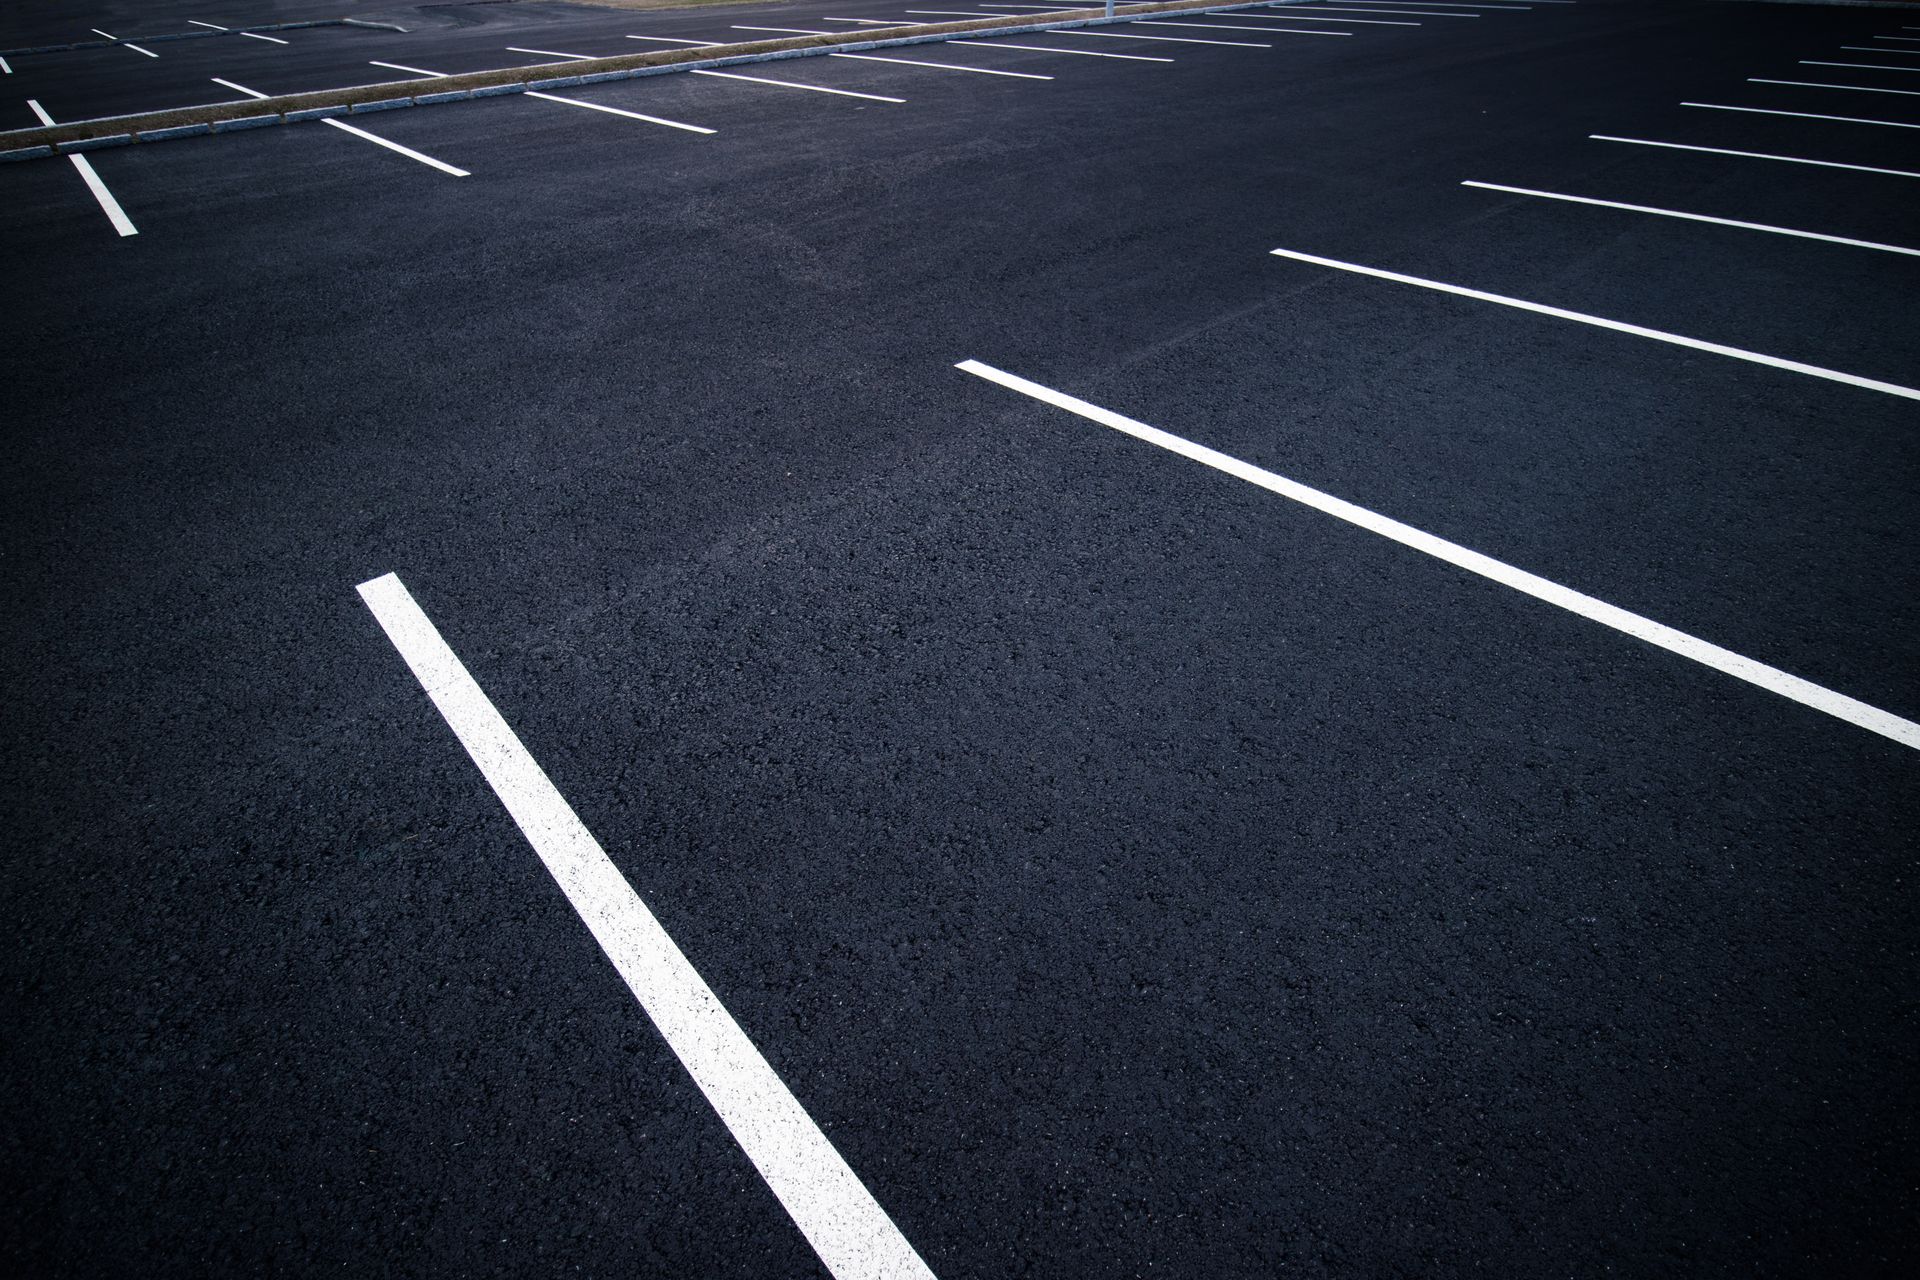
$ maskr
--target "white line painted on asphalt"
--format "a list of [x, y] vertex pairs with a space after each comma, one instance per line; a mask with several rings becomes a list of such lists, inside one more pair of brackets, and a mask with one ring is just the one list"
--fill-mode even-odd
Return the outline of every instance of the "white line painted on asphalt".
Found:
[[1611, 319], [1419, 277], [1283, 249], [1269, 251], [1279, 257], [1488, 302], [1774, 368], [1913, 400], [1920, 401], [1920, 389], [1899, 385]]
[[1920, 129], [1920, 124], [1887, 121], [1872, 119], [1787, 111], [1730, 105], [1683, 102], [1681, 106], [1771, 115], [1836, 122], [1845, 122], [1915, 129]]
[[595, 55], [584, 55], [547, 50], [513, 47], [506, 47], [506, 51], [519, 52], [532, 55], [557, 57], [572, 60], [591, 60]]
[[1895, 176], [1902, 176], [1920, 178], [1920, 172], [1905, 171], [1805, 158], [1632, 138], [1603, 135], [1589, 135], [1590, 139], [1686, 151], [1769, 160]]
[[1384, 14], [1388, 15], [1399, 14], [1428, 17], [1478, 18], [1484, 16], [1477, 13], [1455, 13], [1433, 12], [1421, 10], [1405, 10], [1366, 8], [1349, 8], [1341, 6], [1319, 5], [1308, 12], [1331, 12]]
[[1756, 83], [1818, 88], [1902, 96], [1920, 96], [1920, 90], [1908, 90], [1871, 87], [1757, 78], [1749, 78], [1748, 83]]
[[9, 75], [13, 73], [11, 68], [4, 57], [0, 57], [0, 72]]
[[211, 81], [255, 99], [267, 99], [269, 95], [214, 76]]
[[1236, 11], [1229, 16], [1239, 19], [1257, 19], [1263, 21], [1287, 22], [1300, 20], [1348, 25], [1392, 25], [1416, 27], [1424, 24], [1419, 22], [1375, 19], [1313, 17], [1293, 14], [1283, 17], [1277, 15], [1259, 14]]
[[333, 127], [451, 175], [459, 177], [471, 176], [469, 172], [443, 162], [402, 145], [331, 118], [319, 120], [319, 123]]
[[642, 1008], [835, 1280], [933, 1280], [933, 1274], [646, 906], [396, 576], [391, 573], [358, 585], [363, 601]]
[[1909, 248], [1763, 224], [1722, 218], [1706, 215], [1617, 202], [1594, 198], [1474, 181], [1463, 181], [1462, 186], [1506, 193], [1662, 216], [1736, 228], [1746, 229], [1912, 256], [1920, 256], [1920, 249]]
[[287, 40], [277, 38], [253, 32], [242, 31], [237, 33], [245, 37], [284, 46], [288, 44]]
[[979, 73], [1034, 80], [1051, 81], [1053, 76], [999, 70], [952, 64], [919, 61], [863, 54], [835, 53], [827, 56], [857, 60], [862, 60], [956, 71]]
[[157, 58], [158, 55], [136, 44], [130, 43], [124, 43], [123, 47], [152, 58]]
[[1212, 23], [1156, 21], [1141, 20], [1127, 25], [1142, 25], [1183, 29], [1198, 29], [1260, 32], [1264, 33], [1299, 34], [1336, 37], [1353, 35], [1345, 31], [1337, 32], [1320, 30], [1279, 27], [1257, 27]]
[[720, 42], [651, 36], [633, 35], [628, 35], [623, 38], [636, 40], [662, 42], [701, 47], [719, 47]]
[[1887, 53], [1911, 56], [1920, 56], [1920, 49], [1915, 51], [1887, 49], [1883, 47], [1867, 46], [1840, 46], [1844, 51], [1860, 51], [1878, 53]]
[[117, 37], [100, 29], [94, 28], [89, 30], [96, 34], [102, 36], [111, 41], [119, 39]]
[[[1511, 10], [1528, 8], [1532, 6], [1490, 4], [1465, 4], [1453, 3], [1449, 0], [1418, 0], [1419, 3], [1429, 4], [1441, 9]], [[1405, 0], [1371, 0], [1371, 3], [1391, 5], [1390, 11], [1409, 11]]]
[[997, 17], [1010, 15], [979, 12], [980, 11], [939, 11], [917, 10], [904, 10], [906, 14], [921, 16], [955, 16], [978, 17]]
[[429, 77], [436, 77], [450, 73], [433, 71], [409, 66], [378, 61], [370, 61], [369, 65], [412, 73]]
[[1810, 65], [1857, 69], [1868, 69], [1887, 70], [1905, 72], [1920, 72], [1920, 67], [1871, 64], [1856, 64], [1850, 63], [1813, 60], [1800, 60], [1799, 65]]
[[717, 130], [643, 114], [601, 104], [530, 90], [526, 90], [524, 96], [596, 111], [704, 135], [713, 135]]
[[1208, 39], [1172, 37], [1078, 30], [1059, 30], [1046, 33], [1061, 36], [1079, 36], [1103, 38], [1113, 38], [1219, 46], [1224, 47], [1241, 47], [1270, 49], [1275, 46], [1264, 43], [1245, 42]]
[[1895, 36], [1877, 35], [1872, 37], [1876, 39], [1915, 42], [1920, 42], [1920, 37], [1903, 37]]
[[[69, 159], [119, 235], [125, 237], [137, 235], [137, 229], [85, 157], [79, 154], [68, 154]], [[56, 123], [37, 100], [28, 99], [26, 103], [43, 125], [51, 127]]]
[[190, 25], [196, 25], [213, 30], [225, 32], [231, 29], [226, 27], [196, 20], [187, 20]]
[[898, 98], [815, 85], [740, 74], [701, 69], [694, 69], [693, 74], [803, 90], [875, 101], [900, 104], [907, 100]]
[[729, 29], [749, 31], [796, 34], [828, 35], [838, 33], [818, 30], [734, 25]]
[[861, 25], [888, 27], [894, 26], [911, 25], [897, 21], [824, 17], [818, 20]]
[[1125, 55], [1095, 51], [1067, 49], [1045, 46], [1033, 46], [985, 40], [970, 39], [959, 43], [969, 46], [1035, 51], [1072, 56], [1089, 56], [1114, 59], [1142, 61], [1170, 64], [1176, 61], [1172, 58], [1143, 55]]
[[1920, 725], [1913, 722], [1444, 539], [1283, 476], [1138, 421], [970, 359], [956, 368], [1204, 465], [1466, 571], [1914, 749], [1920, 749]]

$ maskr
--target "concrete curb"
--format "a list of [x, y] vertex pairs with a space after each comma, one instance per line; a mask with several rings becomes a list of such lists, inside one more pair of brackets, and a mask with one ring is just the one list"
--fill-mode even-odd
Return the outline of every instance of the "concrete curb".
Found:
[[[1034, 22], [1031, 15], [941, 24], [906, 24], [873, 32], [837, 33], [696, 49], [675, 49], [449, 75], [88, 120], [0, 133], [0, 162], [48, 158], [72, 143], [85, 142], [102, 147], [156, 141], [355, 113], [464, 101], [493, 96], [813, 56], [1124, 23], [1155, 14], [1200, 14], [1283, 7], [1292, 0], [1252, 0], [1223, 4], [1213, 0], [1174, 0], [1126, 6], [1109, 19], [1101, 9], [1063, 10], [1087, 15], [1054, 22]], [[289, 25], [340, 25], [336, 22]]]

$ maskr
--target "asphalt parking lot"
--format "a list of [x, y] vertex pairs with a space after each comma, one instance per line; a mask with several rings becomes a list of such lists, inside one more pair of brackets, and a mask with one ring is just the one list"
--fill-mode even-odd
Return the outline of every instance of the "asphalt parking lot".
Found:
[[[1920, 1259], [1920, 911], [1915, 911], [1920, 693], [1920, 10], [1698, 0], [1354, 1], [1233, 10], [640, 79], [0, 164], [9, 458], [4, 475], [6, 728], [0, 1256], [10, 1274], [604, 1276], [1906, 1275]], [[5, 59], [5, 128], [446, 73], [1039, 6], [830, 0], [633, 12], [553, 4], [72, 3], [0, 19], [0, 46], [115, 41]], [[325, 26], [141, 44], [154, 35], [342, 16], [408, 28]]]

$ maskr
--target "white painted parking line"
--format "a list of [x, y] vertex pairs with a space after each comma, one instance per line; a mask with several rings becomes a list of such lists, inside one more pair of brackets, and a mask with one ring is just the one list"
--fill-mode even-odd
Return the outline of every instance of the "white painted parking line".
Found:
[[934, 62], [928, 62], [864, 54], [836, 53], [827, 56], [856, 60], [862, 60], [964, 72], [968, 72], [1034, 80], [1051, 81], [1054, 77], [1046, 75], [1041, 75]]
[[257, 99], [267, 99], [270, 95], [214, 76], [211, 81], [247, 96]]
[[283, 46], [289, 44], [287, 40], [277, 38], [253, 32], [242, 31], [237, 33], [244, 37]]
[[1366, 8], [1350, 8], [1342, 6], [1320, 5], [1307, 12], [1369, 13], [1379, 15], [1405, 14], [1414, 16], [1433, 17], [1477, 18], [1484, 16], [1476, 13], [1458, 13], [1432, 12], [1421, 10], [1405, 10]]
[[704, 135], [713, 135], [717, 130], [634, 112], [602, 104], [528, 90], [523, 96], [564, 104]]
[[1920, 725], [1916, 723], [1552, 581], [1257, 466], [1103, 408], [970, 359], [955, 366], [964, 371], [1201, 464], [1473, 574], [1916, 750], [1920, 748]]
[[369, 65], [389, 69], [402, 71], [429, 77], [436, 77], [450, 73], [433, 71], [409, 66], [378, 61], [370, 61]]
[[770, 27], [733, 25], [729, 29], [748, 31], [794, 34], [827, 35], [840, 33], [807, 29], [780, 28]]
[[1845, 122], [1914, 129], [1920, 128], [1920, 124], [1914, 124], [1871, 119], [1787, 111], [1730, 105], [1683, 102], [1682, 106], [1818, 120], [1833, 122]]
[[591, 60], [595, 55], [585, 55], [547, 50], [513, 47], [506, 47], [506, 51], [519, 52], [530, 55], [547, 56], [573, 60]]
[[1611, 201], [1601, 199], [1474, 181], [1465, 181], [1461, 185], [1473, 188], [1667, 217], [1730, 227], [1771, 233], [1849, 246], [1920, 257], [1920, 249], [1909, 248], [1825, 234], [1693, 213]]
[[460, 177], [471, 176], [469, 172], [443, 162], [407, 147], [331, 118], [325, 118], [319, 122], [402, 155], [452, 176]]
[[803, 83], [732, 73], [701, 69], [695, 69], [691, 74], [783, 87], [847, 97], [898, 104], [905, 103], [904, 99]]
[[[119, 235], [124, 238], [136, 235], [137, 230], [122, 208], [88, 161], [84, 155], [68, 154], [69, 159]], [[52, 126], [56, 123], [37, 100], [27, 99], [27, 105], [44, 126]]]
[[646, 906], [396, 576], [390, 573], [356, 588], [369, 610], [642, 1008], [835, 1280], [933, 1280], [933, 1274]]
[[1085, 50], [1075, 50], [1044, 46], [1034, 46], [976, 39], [950, 43], [961, 43], [967, 46], [1013, 49], [1027, 51], [1035, 51], [1072, 56], [1089, 56], [1103, 58], [1171, 64], [1176, 59], [1146, 55], [1127, 55]]
[[1604, 135], [1589, 135], [1589, 139], [1685, 151], [1769, 160], [1895, 176], [1920, 178], [1920, 172], [1905, 171], [1814, 159], [1659, 141]]
[[676, 44], [700, 47], [719, 47], [720, 42], [651, 36], [633, 35], [628, 35], [623, 38], [635, 40], [671, 43]]
[[898, 21], [824, 17], [818, 20], [861, 25], [888, 27], [907, 25]]
[[[1453, 3], [1449, 0], [1418, 0], [1418, 3], [1427, 4], [1440, 9], [1511, 10], [1526, 9], [1532, 6], [1493, 4], [1465, 4]], [[1371, 3], [1391, 5], [1390, 11], [1400, 11], [1406, 8], [1406, 0], [1370, 0]]]
[[1840, 46], [1845, 51], [1858, 51], [1913, 56], [1920, 56], [1920, 50], [1911, 50], [1887, 49], [1882, 47], [1862, 46]]
[[1799, 65], [1810, 65], [1857, 69], [1867, 69], [1886, 70], [1904, 72], [1920, 72], [1920, 67], [1873, 64], [1856, 64], [1852, 63], [1812, 60], [1800, 60]]
[[1749, 78], [1748, 83], [1756, 83], [1805, 87], [1905, 96], [1920, 96], [1920, 90], [1905, 90], [1784, 80]]
[[974, 11], [946, 11], [904, 10], [907, 14], [919, 16], [955, 16], [978, 17], [998, 17], [1011, 15], [989, 13]]
[[[1895, 36], [1877, 35], [1871, 38], [1886, 40], [1916, 42], [1920, 42], [1920, 37], [1905, 37]], [[1894, 52], [1889, 49], [1888, 52]]]
[[157, 58], [158, 55], [136, 44], [130, 43], [126, 43], [120, 46], [135, 52], [142, 54], [151, 58]]
[[1269, 253], [1279, 257], [1491, 303], [1774, 368], [1920, 402], [1920, 389], [1899, 385], [1611, 319], [1442, 282], [1284, 249], [1273, 249]]
[[117, 40], [117, 37], [100, 29], [92, 28], [90, 31], [111, 41]]
[[226, 27], [196, 20], [185, 20], [191, 25], [195, 25], [212, 30], [225, 32], [231, 29]]
[[13, 73], [11, 68], [4, 57], [0, 57], [0, 73], [11, 75]]
[[1272, 49], [1272, 44], [1193, 38], [1172, 37], [1078, 30], [1061, 30], [1047, 33], [1062, 36], [1077, 36], [1101, 38], [1113, 38], [1219, 46], [1224, 47], [1240, 47]]
[[1299, 34], [1318, 36], [1349, 36], [1354, 33], [1343, 31], [1337, 32], [1313, 29], [1298, 29], [1282, 27], [1255, 27], [1214, 23], [1150, 21], [1142, 20], [1126, 25], [1190, 29], [1249, 31], [1262, 33]]
[[1237, 19], [1253, 19], [1276, 22], [1307, 21], [1329, 23], [1337, 23], [1341, 25], [1391, 25], [1417, 27], [1424, 24], [1416, 21], [1402, 21], [1375, 19], [1310, 17], [1312, 16], [1290, 14], [1285, 17], [1274, 15], [1249, 13], [1236, 11], [1229, 15]]

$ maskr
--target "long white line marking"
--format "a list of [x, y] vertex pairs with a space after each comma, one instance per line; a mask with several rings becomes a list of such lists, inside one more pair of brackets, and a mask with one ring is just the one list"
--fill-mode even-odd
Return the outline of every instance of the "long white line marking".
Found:
[[850, 59], [986, 74], [1034, 80], [1050, 81], [1055, 78], [1051, 76], [933, 62], [929, 62], [862, 54], [836, 53], [827, 56]]
[[[119, 235], [125, 237], [136, 235], [137, 230], [122, 208], [84, 156], [79, 154], [68, 154], [69, 159]], [[51, 127], [56, 123], [37, 100], [28, 99], [26, 103], [43, 125]]]
[[1920, 389], [1899, 385], [1624, 322], [1442, 282], [1284, 249], [1270, 250], [1271, 255], [1488, 302], [1618, 332], [1905, 398], [1920, 401]]
[[369, 65], [412, 73], [428, 77], [437, 77], [448, 73], [433, 71], [404, 65], [378, 61], [370, 61]]
[[443, 162], [402, 145], [331, 118], [326, 118], [319, 122], [365, 140], [456, 177], [471, 176], [469, 172]]
[[1207, 39], [1170, 37], [1080, 30], [1060, 30], [1047, 33], [1062, 36], [1080, 36], [1102, 38], [1112, 38], [1207, 45], [1226, 47], [1241, 47], [1271, 49], [1271, 44]]
[[836, 1280], [933, 1280], [933, 1274], [646, 906], [395, 575], [389, 574], [358, 585], [364, 602], [653, 1024]]
[[1912, 256], [1920, 256], [1920, 249], [1909, 248], [1831, 235], [1687, 212], [1650, 207], [1561, 193], [1557, 193], [1475, 181], [1465, 181], [1461, 185], [1473, 188], [1668, 217], [1742, 229], [1746, 229]]
[[716, 47], [722, 42], [716, 42], [678, 38], [635, 35], [628, 35], [623, 38], [636, 40], [671, 43], [701, 47]]
[[1920, 42], [1920, 37], [1905, 37], [1881, 35], [1871, 37], [1876, 39], [1913, 42]]
[[1397, 9], [1416, 2], [1443, 9], [1519, 10], [1530, 9], [1532, 5], [1520, 5], [1477, 3], [1458, 3], [1454, 0], [1372, 0], [1372, 2], [1389, 4]]
[[287, 40], [273, 37], [253, 32], [242, 31], [237, 33], [245, 37], [284, 46], [288, 44]]
[[123, 47], [152, 58], [157, 58], [158, 55], [136, 44], [130, 43], [124, 43]]
[[1479, 18], [1484, 15], [1476, 13], [1449, 13], [1418, 10], [1406, 10], [1363, 8], [1353, 8], [1329, 5], [1319, 5], [1308, 12], [1331, 12], [1383, 14], [1387, 15], [1398, 14], [1428, 17]]
[[214, 76], [211, 81], [255, 99], [267, 99], [269, 95]]
[[1279, 27], [1270, 28], [1212, 23], [1188, 22], [1167, 22], [1143, 20], [1128, 24], [1185, 29], [1199, 29], [1260, 32], [1261, 33], [1300, 34], [1335, 37], [1353, 35], [1349, 31], [1335, 32], [1320, 30]]
[[222, 32], [231, 30], [227, 27], [196, 20], [187, 20], [190, 25], [196, 25], [213, 30]]
[[1305, 15], [1289, 15], [1285, 17], [1274, 15], [1249, 13], [1236, 11], [1229, 15], [1237, 19], [1256, 19], [1265, 21], [1286, 22], [1302, 20], [1347, 25], [1392, 25], [1416, 27], [1424, 24], [1419, 22], [1373, 19], [1313, 17]]
[[878, 26], [886, 27], [908, 25], [897, 21], [824, 17], [818, 20], [861, 25]]
[[796, 34], [809, 34], [820, 35], [837, 34], [833, 32], [804, 29], [781, 28], [758, 26], [731, 25], [730, 29], [750, 31]]
[[899, 98], [789, 81], [702, 69], [695, 69], [693, 74], [797, 89], [868, 100], [899, 104], [907, 101]]
[[1207, 466], [1449, 564], [1914, 749], [1920, 749], [1920, 725], [1913, 722], [1441, 538], [1280, 475], [1119, 414], [970, 359], [955, 367]]
[[1009, 16], [1002, 14], [985, 13], [977, 11], [939, 11], [917, 10], [905, 10], [904, 12], [911, 15], [926, 16], [953, 16], [986, 17]]
[[1869, 46], [1841, 46], [1842, 50], [1898, 54], [1910, 56], [1920, 56], [1920, 51], [1898, 50], [1890, 50], [1883, 47]]
[[572, 60], [592, 60], [593, 55], [584, 55], [547, 50], [515, 47], [508, 46], [505, 51], [520, 52], [525, 54], [555, 57]]
[[959, 43], [969, 46], [1015, 49], [1025, 51], [1035, 51], [1074, 56], [1089, 56], [1114, 59], [1144, 61], [1171, 64], [1176, 59], [1146, 55], [1126, 55], [1084, 50], [1075, 50], [1044, 46], [1035, 46], [983, 40], [967, 40]]
[[88, 29], [96, 34], [100, 35], [109, 40], [116, 40], [119, 38], [98, 28]]
[[1920, 67], [1871, 64], [1856, 64], [1850, 63], [1813, 60], [1800, 60], [1799, 65], [1809, 65], [1859, 69], [1869, 69], [1888, 70], [1906, 72], [1920, 72]]
[[1754, 158], [1895, 176], [1920, 177], [1920, 172], [1905, 171], [1821, 160], [1676, 143], [1605, 135], [1589, 135], [1589, 139], [1746, 158]]
[[1756, 83], [1808, 87], [1904, 96], [1920, 96], [1920, 90], [1906, 90], [1871, 87], [1757, 78], [1749, 78], [1748, 83]]
[[1841, 116], [1787, 111], [1730, 105], [1683, 102], [1682, 106], [1687, 107], [1722, 110], [1838, 122], [1845, 122], [1914, 129], [1920, 129], [1920, 124]]
[[596, 111], [704, 135], [713, 135], [717, 130], [630, 111], [602, 104], [528, 90], [524, 96]]

